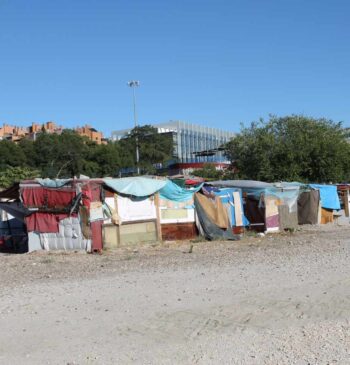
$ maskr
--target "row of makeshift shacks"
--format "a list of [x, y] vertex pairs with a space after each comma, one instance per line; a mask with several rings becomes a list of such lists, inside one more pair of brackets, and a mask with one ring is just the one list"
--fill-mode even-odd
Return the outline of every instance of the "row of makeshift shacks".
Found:
[[84, 250], [90, 252], [99, 252], [104, 249], [112, 249], [120, 247], [160, 241], [190, 240], [200, 236], [208, 240], [235, 240], [240, 238], [247, 228], [266, 233], [292, 230], [303, 224], [321, 224], [337, 222], [349, 223], [349, 197], [350, 185], [326, 185], [291, 183], [277, 183], [273, 184], [254, 181], [240, 180], [218, 181], [207, 183], [200, 183], [191, 188], [182, 187], [169, 179], [156, 177], [131, 177], [118, 179], [70, 179], [62, 180], [39, 179], [21, 182], [0, 193], [0, 250], [10, 252], [30, 252], [38, 250]]

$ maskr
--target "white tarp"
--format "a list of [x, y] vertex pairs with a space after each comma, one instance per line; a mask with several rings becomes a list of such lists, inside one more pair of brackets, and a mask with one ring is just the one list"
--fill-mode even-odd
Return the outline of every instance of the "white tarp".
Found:
[[144, 199], [138, 198], [125, 197], [118, 195], [117, 198], [117, 210], [119, 218], [121, 223], [128, 222], [148, 220], [153, 220], [157, 218], [156, 209], [155, 203], [153, 197]]

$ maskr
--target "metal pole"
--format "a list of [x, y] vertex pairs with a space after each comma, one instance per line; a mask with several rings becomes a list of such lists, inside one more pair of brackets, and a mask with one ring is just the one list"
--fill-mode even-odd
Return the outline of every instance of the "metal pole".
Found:
[[136, 99], [135, 90], [135, 86], [132, 86], [133, 94], [133, 103], [134, 119], [134, 125], [136, 128], [137, 124], [137, 120], [136, 105]]
[[[138, 87], [139, 85], [139, 81], [129, 81], [127, 85], [133, 89], [133, 101], [134, 121], [134, 128], [136, 129], [137, 125], [138, 127], [137, 119], [136, 102], [136, 98], [135, 87]], [[140, 175], [139, 160], [139, 146], [137, 132], [136, 130], [136, 136], [135, 140], [136, 144], [136, 159], [137, 175]]]
[[[134, 85], [132, 89], [133, 89], [133, 97], [134, 115], [134, 123], [135, 129], [138, 125], [137, 120], [136, 103], [135, 86], [137, 85]], [[137, 175], [140, 175], [139, 158], [139, 148], [138, 141], [138, 137], [136, 134], [136, 159]]]

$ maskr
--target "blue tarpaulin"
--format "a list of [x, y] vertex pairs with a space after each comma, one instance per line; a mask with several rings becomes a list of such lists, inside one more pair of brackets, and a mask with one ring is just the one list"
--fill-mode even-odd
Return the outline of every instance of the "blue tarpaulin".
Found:
[[202, 188], [203, 184], [200, 184], [198, 187], [190, 189], [186, 189], [182, 188], [176, 184], [169, 180], [168, 180], [165, 186], [161, 189], [160, 190], [160, 198], [162, 199], [180, 202], [183, 202], [189, 200], [193, 198], [193, 194], [197, 192]]
[[245, 193], [249, 196], [253, 196], [256, 200], [260, 200], [262, 196], [272, 196], [283, 201], [283, 204], [288, 205], [290, 212], [297, 212], [297, 201], [299, 194], [299, 189], [300, 187], [298, 183], [280, 183], [272, 184], [258, 181], [246, 180], [228, 180], [226, 181], [218, 181], [207, 183], [215, 187], [222, 188], [233, 188], [240, 189], [244, 193]]
[[310, 184], [309, 185], [309, 186], [320, 191], [321, 205], [323, 208], [330, 209], [339, 210], [341, 209], [340, 204], [339, 197], [337, 191], [337, 187], [332, 185]]
[[126, 177], [128, 178], [112, 179], [103, 179], [104, 183], [113, 190], [118, 193], [138, 197], [143, 197], [152, 195], [161, 189], [167, 184], [167, 180], [155, 179], [147, 177]]
[[211, 191], [215, 194], [215, 195], [220, 197], [223, 204], [228, 204], [230, 207], [230, 219], [232, 226], [236, 226], [236, 222], [234, 204], [233, 193], [235, 192], [240, 192], [241, 202], [240, 201], [241, 206], [242, 216], [243, 226], [247, 226], [249, 225], [249, 221], [248, 220], [245, 216], [243, 212], [244, 210], [242, 202], [242, 194], [240, 189], [228, 188], [223, 188], [218, 191], [214, 190]]

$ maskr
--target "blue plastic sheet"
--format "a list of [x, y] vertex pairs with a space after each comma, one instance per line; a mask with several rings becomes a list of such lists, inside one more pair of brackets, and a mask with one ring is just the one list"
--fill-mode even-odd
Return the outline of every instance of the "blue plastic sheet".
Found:
[[67, 184], [72, 180], [70, 179], [51, 179], [47, 178], [43, 179], [39, 178], [34, 179], [41, 185], [48, 188], [58, 188], [62, 187]]
[[290, 212], [297, 212], [297, 201], [299, 194], [299, 189], [300, 187], [298, 183], [279, 183], [273, 184], [256, 181], [246, 180], [229, 180], [227, 181], [221, 181], [211, 182], [208, 184], [218, 187], [225, 187], [236, 188], [250, 196], [253, 196], [256, 200], [260, 200], [262, 196], [272, 196], [283, 201], [283, 204], [288, 205]]
[[330, 209], [339, 210], [341, 209], [340, 204], [339, 197], [337, 191], [337, 187], [332, 185], [310, 184], [309, 185], [309, 186], [320, 191], [321, 205], [323, 208]]
[[247, 226], [249, 225], [249, 221], [248, 220], [245, 216], [243, 212], [244, 210], [242, 202], [243, 202], [242, 198], [242, 194], [240, 189], [228, 188], [224, 188], [219, 190], [212, 190], [212, 191], [215, 195], [220, 197], [223, 204], [228, 204], [230, 207], [230, 219], [232, 226], [236, 226], [236, 222], [234, 204], [233, 193], [235, 192], [239, 192], [240, 194], [241, 200], [241, 204], [242, 216], [243, 226]]
[[146, 177], [126, 177], [128, 178], [112, 179], [103, 179], [104, 183], [113, 190], [118, 193], [138, 197], [143, 197], [152, 195], [157, 192], [161, 189], [167, 184], [167, 180], [163, 180]]
[[161, 200], [162, 199], [174, 201], [181, 202], [187, 201], [193, 198], [193, 194], [197, 192], [202, 188], [203, 184], [200, 184], [198, 187], [190, 189], [186, 189], [182, 188], [176, 184], [169, 180], [168, 180], [165, 186], [159, 191]]

